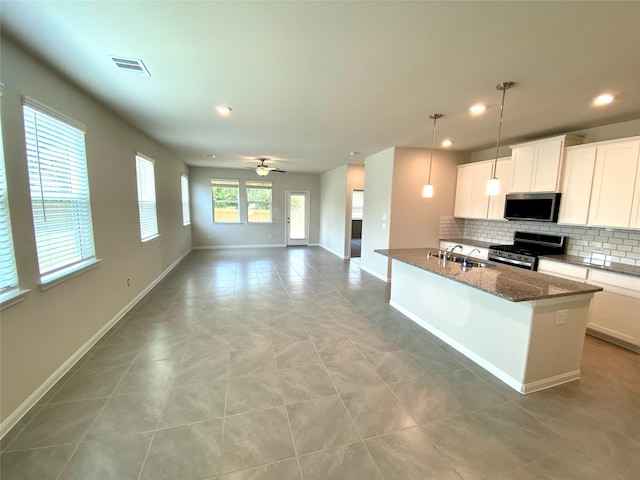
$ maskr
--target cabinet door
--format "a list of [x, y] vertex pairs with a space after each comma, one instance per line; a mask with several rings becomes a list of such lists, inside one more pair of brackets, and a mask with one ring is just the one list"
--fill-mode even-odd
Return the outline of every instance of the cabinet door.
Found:
[[464, 218], [469, 216], [471, 207], [471, 192], [473, 185], [473, 165], [463, 165], [458, 167], [457, 176], [455, 201], [454, 212], [454, 216]]
[[532, 177], [534, 164], [535, 145], [528, 145], [520, 147], [515, 147], [512, 152], [513, 163], [512, 192], [526, 192], [530, 191]]
[[496, 170], [496, 176], [500, 181], [500, 193], [496, 196], [489, 197], [489, 202], [488, 217], [486, 218], [504, 220], [504, 209], [506, 194], [511, 191], [511, 187], [513, 174], [513, 161], [510, 156], [506, 158], [498, 159], [498, 162]]
[[638, 165], [636, 175], [634, 193], [632, 206], [631, 217], [629, 227], [636, 229], [640, 229], [640, 156], [638, 160]]
[[607, 290], [607, 286], [604, 285], [605, 290], [595, 294], [591, 304], [591, 312], [588, 326], [595, 330], [634, 345], [640, 345], [640, 323], [633, 312], [637, 312], [640, 307], [640, 300], [632, 297]]
[[568, 149], [566, 155], [564, 166], [564, 176], [558, 223], [565, 224], [586, 225], [588, 216], [596, 157], [596, 147], [584, 148]]
[[638, 163], [638, 156], [640, 149], [640, 140], [609, 144], [602, 146], [597, 149], [592, 193], [588, 217], [588, 224], [596, 226], [623, 227], [629, 227]]
[[487, 218], [489, 201], [489, 197], [486, 193], [486, 182], [491, 178], [492, 165], [492, 161], [473, 164], [473, 183], [471, 193], [469, 216], [471, 218]]
[[549, 192], [558, 190], [558, 181], [560, 170], [563, 146], [563, 138], [555, 138], [557, 139], [546, 140], [535, 145], [534, 159], [531, 180], [530, 192]]

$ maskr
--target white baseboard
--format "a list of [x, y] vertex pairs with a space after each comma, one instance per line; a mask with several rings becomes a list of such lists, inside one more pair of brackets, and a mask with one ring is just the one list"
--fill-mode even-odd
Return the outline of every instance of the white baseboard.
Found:
[[120, 320], [154, 287], [172, 271], [191, 251], [190, 249], [175, 261], [159, 276], [134, 298], [113, 317], [94, 335], [72, 355], [44, 382], [15, 410], [0, 424], [0, 439], [15, 426], [18, 422], [68, 371]]
[[360, 265], [360, 269], [371, 275], [372, 275], [381, 280], [387, 283], [391, 282], [390, 281], [390, 278], [382, 276], [382, 275], [364, 266]]
[[335, 251], [328, 247], [322, 244], [319, 244], [319, 247], [336, 256], [344, 260], [348, 259], [348, 257]]
[[239, 249], [262, 248], [281, 248], [287, 246], [284, 244], [259, 244], [255, 245], [236, 245], [214, 246], [201, 246], [193, 247], [193, 250], [228, 249]]

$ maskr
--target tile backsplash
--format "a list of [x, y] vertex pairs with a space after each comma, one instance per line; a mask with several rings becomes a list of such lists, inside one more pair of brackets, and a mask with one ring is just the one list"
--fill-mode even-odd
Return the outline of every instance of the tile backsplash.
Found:
[[553, 235], [562, 235], [567, 237], [567, 254], [585, 257], [592, 257], [625, 264], [640, 266], [640, 230], [620, 229], [580, 226], [561, 225], [543, 222], [464, 219], [447, 216], [441, 217], [440, 226], [440, 238], [465, 238], [499, 244], [508, 244], [513, 242], [514, 231], [525, 231]]

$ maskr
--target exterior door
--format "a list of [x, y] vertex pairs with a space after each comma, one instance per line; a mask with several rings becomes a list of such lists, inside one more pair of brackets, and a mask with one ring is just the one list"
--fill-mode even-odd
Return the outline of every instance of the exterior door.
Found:
[[304, 245], [309, 245], [309, 192], [286, 191], [286, 242], [287, 246]]

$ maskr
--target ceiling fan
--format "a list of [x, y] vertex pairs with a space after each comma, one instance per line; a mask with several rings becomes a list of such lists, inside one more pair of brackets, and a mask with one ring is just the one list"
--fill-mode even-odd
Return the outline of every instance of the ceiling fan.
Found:
[[[271, 172], [285, 173], [287, 172], [276, 167], [270, 167], [263, 162], [269, 159], [265, 158], [257, 158], [261, 163], [255, 167], [256, 175], [263, 176], [267, 176]], [[250, 169], [254, 169], [253, 167], [244, 167]]]

